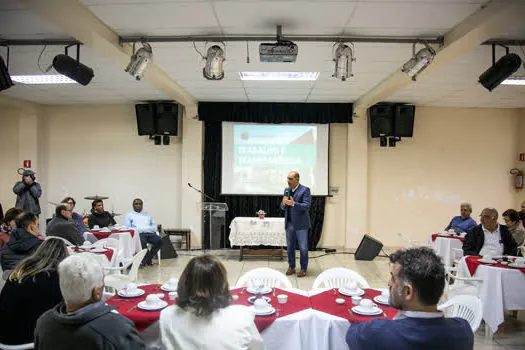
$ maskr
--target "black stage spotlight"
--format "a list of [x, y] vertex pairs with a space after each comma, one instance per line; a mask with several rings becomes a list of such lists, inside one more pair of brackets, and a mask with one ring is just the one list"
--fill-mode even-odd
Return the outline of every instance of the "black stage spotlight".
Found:
[[14, 85], [9, 74], [8, 69], [2, 57], [0, 57], [0, 91], [5, 90], [9, 88]]
[[[88, 85], [94, 76], [94, 73], [92, 69], [79, 62], [80, 52], [80, 44], [74, 44], [66, 46], [65, 50], [65, 54], [61, 54], [56, 56], [53, 60], [52, 65], [55, 70], [61, 74], [66, 76], [84, 86]], [[68, 48], [72, 46], [77, 46], [77, 58], [76, 60], [69, 56], [68, 55]]]
[[521, 65], [522, 62], [520, 57], [516, 54], [512, 53], [508, 53], [508, 47], [507, 50], [507, 54], [495, 62], [495, 47], [493, 44], [493, 62], [492, 66], [479, 76], [479, 83], [487, 89], [487, 90], [491, 91], [498, 86], [507, 78], [517, 71]]
[[170, 143], [170, 136], [168, 135], [163, 135], [163, 145], [169, 145]]
[[381, 134], [380, 137], [380, 147], [386, 147], [387, 145], [387, 136], [383, 134]]

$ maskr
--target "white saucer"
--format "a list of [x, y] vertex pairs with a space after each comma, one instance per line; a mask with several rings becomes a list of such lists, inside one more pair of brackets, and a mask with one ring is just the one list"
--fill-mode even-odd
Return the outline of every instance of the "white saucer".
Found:
[[[248, 298], [248, 301], [253, 304], [257, 298], [257, 296], [252, 296]], [[272, 302], [271, 301], [271, 298], [264, 296], [261, 298], [263, 299], [268, 303]]]
[[90, 250], [96, 248], [96, 246], [92, 245], [83, 245], [79, 246], [79, 249], [88, 250]]
[[254, 307], [252, 307], [254, 311], [257, 316], [264, 316], [271, 315], [276, 312], [275, 308], [274, 308], [270, 306], [270, 307], [264, 310], [259, 311], [259, 310]]
[[371, 312], [367, 309], [362, 309], [359, 305], [352, 308], [352, 311], [358, 314], [368, 316], [374, 315], [378, 315], [383, 313], [383, 310], [378, 307], [374, 308]]
[[91, 249], [90, 252], [95, 253], [103, 253], [108, 251], [107, 249], [100, 247], [94, 247], [94, 249]]
[[478, 262], [489, 264], [495, 264], [498, 262], [494, 260], [485, 260], [482, 258], [477, 260], [479, 261]]
[[117, 293], [119, 296], [127, 298], [132, 298], [140, 296], [142, 296], [145, 292], [144, 290], [137, 288], [137, 290], [136, 292], [132, 294], [128, 294], [125, 289], [119, 290]]
[[374, 296], [373, 300], [378, 303], [381, 304], [385, 305], [389, 305], [388, 298], [385, 298], [381, 295], [379, 295], [375, 297]]
[[339, 288], [339, 293], [343, 295], [352, 297], [353, 296], [361, 296], [365, 294], [364, 290], [359, 288], [354, 291], [350, 291], [342, 287], [343, 288]]
[[160, 287], [161, 289], [162, 290], [168, 292], [176, 292], [178, 290], [178, 286], [173, 287], [175, 288], [170, 288], [168, 284], [164, 284]]
[[137, 305], [138, 308], [144, 310], [150, 311], [155, 310], [159, 310], [167, 306], [168, 304], [166, 301], [162, 300], [160, 300], [158, 304], [154, 306], [149, 305], [146, 301], [139, 302]]
[[258, 290], [252, 287], [248, 287], [246, 290], [248, 293], [253, 294], [257, 294], [255, 295], [262, 294], [267, 294], [272, 292], [272, 288], [268, 287], [263, 288], [260, 292], [256, 291]]
[[516, 268], [525, 268], [525, 265], [522, 264], [510, 263], [509, 262], [508, 266]]

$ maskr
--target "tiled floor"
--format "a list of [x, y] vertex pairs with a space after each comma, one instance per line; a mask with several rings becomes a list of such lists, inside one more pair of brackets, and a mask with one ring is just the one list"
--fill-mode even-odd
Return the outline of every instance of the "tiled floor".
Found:
[[[387, 287], [389, 276], [388, 258], [379, 257], [371, 261], [356, 261], [353, 254], [347, 253], [325, 254], [321, 252], [310, 252], [308, 275], [303, 278], [298, 278], [294, 275], [288, 277], [294, 287], [305, 290], [311, 289], [314, 280], [325, 269], [335, 267], [344, 267], [352, 269], [364, 276], [372, 287]], [[499, 330], [492, 341], [484, 338], [482, 326], [476, 334], [474, 350], [510, 350], [525, 349], [525, 322], [510, 318]], [[233, 287], [242, 274], [254, 268], [261, 267], [269, 267], [285, 272], [287, 268], [286, 257], [283, 261], [261, 258], [252, 258], [239, 262], [239, 250], [222, 250], [212, 252], [221, 259], [228, 272], [229, 285]], [[187, 263], [192, 257], [204, 253], [199, 251], [188, 252], [182, 251], [177, 259], [162, 260], [161, 264], [139, 270], [139, 281], [150, 283], [162, 283], [173, 277], [179, 277]], [[387, 253], [392, 252], [387, 249]]]

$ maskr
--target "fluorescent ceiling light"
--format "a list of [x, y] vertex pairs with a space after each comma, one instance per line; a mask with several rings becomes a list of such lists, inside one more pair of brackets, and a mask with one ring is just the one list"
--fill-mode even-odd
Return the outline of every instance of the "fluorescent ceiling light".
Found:
[[319, 76], [319, 72], [239, 72], [241, 80], [274, 81], [313, 81], [317, 80]]
[[11, 75], [11, 79], [16, 82], [24, 84], [68, 84], [77, 83], [77, 82], [63, 75], [59, 74], [55, 75], [44, 74], [42, 75]]
[[520, 85], [525, 86], [525, 77], [516, 77], [512, 78], [508, 78], [504, 80], [501, 84], [504, 85]]

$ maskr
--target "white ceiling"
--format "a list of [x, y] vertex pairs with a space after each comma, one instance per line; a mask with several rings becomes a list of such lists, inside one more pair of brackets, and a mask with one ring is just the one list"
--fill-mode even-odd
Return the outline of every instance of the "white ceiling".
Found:
[[[277, 0], [269, 1], [245, 0], [232, 1], [81, 0], [94, 14], [121, 36], [140, 35], [238, 35], [259, 34], [274, 35], [276, 24], [283, 24], [283, 35], [346, 35], [432, 37], [440, 36], [481, 7], [486, 0], [436, 0], [292, 1]], [[226, 47], [225, 78], [220, 81], [207, 81], [202, 76], [203, 62], [190, 43], [153, 43], [154, 61], [198, 100], [219, 101], [352, 102], [380, 82], [404, 63], [411, 56], [411, 45], [357, 43], [355, 47], [356, 61], [353, 68], [354, 77], [344, 82], [332, 79], [331, 43], [299, 42], [299, 58], [295, 64], [277, 64], [259, 63], [257, 42], [249, 42], [250, 64], [246, 63], [246, 42], [227, 42]], [[490, 46], [481, 46], [476, 51], [455, 61], [446, 68], [428, 75], [392, 96], [389, 100], [437, 106], [525, 107], [525, 87], [513, 87], [501, 86], [490, 93], [477, 84], [477, 77], [492, 64]], [[80, 103], [112, 103], [162, 99], [167, 97], [144, 82], [137, 82], [119, 67], [104, 59], [96, 52], [86, 47], [81, 48], [81, 61], [95, 70], [95, 77], [89, 86], [72, 85], [56, 86], [26, 86], [18, 84], [2, 94], [47, 104]], [[17, 0], [1, 0], [0, 5], [0, 38], [19, 39], [66, 38], [70, 36], [29, 12]], [[237, 73], [244, 70], [321, 71], [317, 82], [242, 82]], [[43, 46], [11, 47], [10, 74], [38, 74], [37, 60]], [[499, 38], [525, 39], [525, 22], [493, 36]], [[55, 54], [63, 52], [62, 47], [47, 47], [41, 58], [41, 66], [47, 68]], [[201, 52], [205, 51], [205, 43], [195, 43]], [[517, 48], [511, 48], [525, 59], [524, 54]]]

